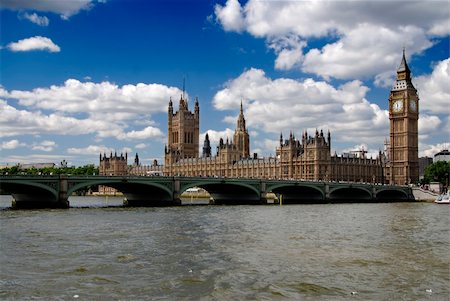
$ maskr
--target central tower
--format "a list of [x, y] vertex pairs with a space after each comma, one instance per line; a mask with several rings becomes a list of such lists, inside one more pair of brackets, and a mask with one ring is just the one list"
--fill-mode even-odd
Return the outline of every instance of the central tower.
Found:
[[389, 100], [390, 138], [390, 151], [389, 155], [390, 163], [390, 184], [401, 185], [412, 183], [418, 183], [419, 178], [418, 147], [418, 124], [419, 98], [416, 90], [411, 81], [411, 73], [406, 61], [404, 50], [403, 57], [397, 71], [397, 79], [390, 93]]
[[240, 154], [241, 159], [242, 158], [249, 158], [250, 156], [249, 141], [249, 136], [248, 132], [246, 128], [245, 120], [243, 111], [242, 100], [241, 102], [240, 109], [240, 113], [237, 121], [237, 125], [235, 131], [233, 139], [234, 139], [234, 143]]
[[173, 104], [171, 98], [169, 102], [168, 113], [168, 141], [165, 152], [165, 162], [167, 166], [181, 159], [190, 158], [198, 158], [199, 154], [199, 105], [198, 100], [196, 97], [194, 112], [189, 111], [187, 99], [186, 100], [182, 94], [179, 104], [179, 109], [174, 115], [173, 110]]

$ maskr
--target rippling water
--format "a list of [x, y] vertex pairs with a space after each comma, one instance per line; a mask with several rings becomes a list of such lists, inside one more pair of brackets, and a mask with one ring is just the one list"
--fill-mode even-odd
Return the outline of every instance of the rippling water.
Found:
[[64, 210], [0, 210], [0, 299], [7, 300], [444, 300], [450, 299], [450, 206], [421, 203], [310, 205], [260, 206], [192, 206], [161, 208], [125, 208], [119, 207], [93, 208], [122, 204], [120, 199], [71, 198], [72, 209]]

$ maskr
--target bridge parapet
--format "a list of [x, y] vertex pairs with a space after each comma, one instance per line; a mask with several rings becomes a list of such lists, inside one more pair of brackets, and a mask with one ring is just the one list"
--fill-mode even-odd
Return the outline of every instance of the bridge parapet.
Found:
[[65, 208], [69, 206], [68, 197], [78, 190], [89, 186], [102, 185], [114, 187], [123, 193], [127, 199], [128, 205], [143, 206], [177, 205], [181, 204], [180, 195], [189, 188], [196, 187], [201, 187], [210, 193], [217, 204], [260, 204], [267, 203], [267, 194], [272, 192], [279, 196], [283, 196], [283, 203], [325, 203], [348, 202], [375, 202], [408, 201], [414, 200], [411, 188], [406, 186], [399, 186], [377, 185], [358, 183], [346, 183], [284, 180], [204, 177], [166, 177], [156, 176], [152, 177], [138, 176], [72, 176], [68, 175], [54, 176], [4, 176], [0, 177], [0, 192], [13, 194], [14, 204], [17, 208], [39, 208], [44, 207]]

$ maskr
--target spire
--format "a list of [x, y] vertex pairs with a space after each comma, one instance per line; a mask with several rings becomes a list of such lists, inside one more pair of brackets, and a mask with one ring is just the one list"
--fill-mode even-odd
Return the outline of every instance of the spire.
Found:
[[206, 158], [211, 157], [211, 149], [209, 137], [208, 133], [206, 133], [204, 142], [203, 151], [203, 157]]
[[183, 91], [182, 98], [185, 99], [185, 75], [183, 78]]
[[244, 114], [243, 111], [242, 99], [241, 98], [240, 109], [240, 113], [237, 122], [237, 126], [236, 130], [242, 131], [246, 131], [245, 120]]
[[410, 70], [407, 64], [405, 54], [405, 48], [403, 48], [403, 53], [401, 62], [397, 70], [397, 72], [402, 72], [407, 71], [405, 72], [410, 72]]

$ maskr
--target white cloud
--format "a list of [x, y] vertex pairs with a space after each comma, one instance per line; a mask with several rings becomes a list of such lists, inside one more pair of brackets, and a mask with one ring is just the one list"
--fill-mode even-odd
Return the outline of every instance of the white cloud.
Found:
[[[389, 129], [388, 113], [377, 105], [372, 103], [365, 99], [368, 88], [358, 81], [352, 81], [336, 88], [325, 82], [311, 79], [297, 80], [282, 78], [272, 80], [265, 75], [264, 71], [257, 69], [251, 69], [244, 72], [237, 78], [228, 82], [225, 88], [217, 92], [213, 99], [213, 105], [220, 110], [238, 110], [241, 97], [244, 101], [244, 107], [245, 115], [249, 129], [256, 128], [267, 133], [288, 133], [291, 129], [298, 137], [305, 128], [310, 131], [316, 128], [330, 129], [334, 139], [339, 139], [339, 141], [372, 143], [377, 140], [381, 145], [384, 137], [388, 135]], [[226, 121], [235, 123], [235, 118], [228, 117]]]
[[102, 145], [89, 145], [89, 146], [82, 148], [71, 148], [67, 149], [67, 153], [73, 155], [79, 155], [90, 156], [94, 155], [105, 154], [108, 156], [112, 153], [123, 153], [121, 154], [131, 153], [132, 149], [127, 147], [125, 147], [119, 150], [109, 147]]
[[433, 158], [435, 154], [445, 149], [449, 149], [450, 145], [450, 140], [447, 140], [447, 141], [443, 143], [433, 144], [419, 144], [419, 149], [422, 151], [419, 151], [419, 157], [425, 157], [425, 156]]
[[[135, 114], [145, 113], [166, 112], [168, 103], [170, 97], [176, 99], [182, 92], [180, 89], [159, 84], [149, 84], [139, 83], [135, 85], [130, 84], [121, 86], [105, 81], [100, 83], [88, 82], [84, 82], [74, 79], [67, 79], [62, 86], [53, 85], [49, 88], [37, 88], [30, 91], [13, 90], [9, 92], [2, 91], [3, 97], [18, 100], [20, 105], [31, 107], [62, 112], [71, 113], [83, 112], [93, 114], [100, 114], [104, 118], [125, 120], [134, 118]], [[107, 116], [105, 114], [114, 114]]]
[[307, 46], [306, 42], [301, 40], [296, 36], [291, 36], [287, 37], [282, 37], [277, 39], [273, 39], [270, 43], [269, 47], [273, 49], [277, 55], [275, 62], [275, 68], [282, 70], [288, 70], [300, 66], [304, 58], [303, 53], [303, 48]]
[[79, 119], [74, 117], [67, 116], [57, 113], [53, 113], [46, 115], [39, 111], [33, 111], [21, 110], [9, 105], [5, 100], [0, 100], [0, 109], [2, 112], [2, 119], [0, 119], [0, 137], [6, 137], [24, 135], [55, 134], [62, 135], [74, 135], [95, 134], [99, 138], [114, 137], [120, 140], [128, 140], [152, 138], [160, 138], [163, 134], [158, 128], [148, 127], [141, 130], [136, 130], [126, 131], [127, 125], [119, 120], [98, 119], [92, 118]]
[[0, 146], [0, 149], [14, 149], [25, 146], [27, 144], [23, 143], [22, 143], [15, 139], [8, 141], [3, 141]]
[[38, 36], [20, 40], [17, 42], [8, 43], [7, 48], [14, 52], [18, 52], [33, 51], [40, 50], [52, 52], [60, 52], [60, 48], [58, 45], [54, 44], [52, 40], [46, 37]]
[[425, 75], [417, 77], [414, 81], [419, 92], [420, 102], [420, 109], [427, 112], [431, 112], [437, 114], [445, 114], [448, 116], [450, 112], [450, 57], [448, 59], [438, 62], [430, 75]]
[[135, 145], [135, 148], [138, 149], [143, 149], [147, 147], [148, 146], [144, 143], [142, 143]]
[[32, 146], [32, 150], [38, 150], [46, 152], [50, 152], [54, 150], [54, 148], [58, 145], [53, 141], [46, 140], [39, 143], [37, 143]]
[[[91, 0], [72, 0], [68, 1], [46, 0], [2, 0], [2, 6], [14, 10], [21, 10], [25, 9], [34, 10], [45, 12], [50, 12], [55, 13], [60, 15], [62, 19], [67, 19], [76, 14], [82, 10], [88, 10], [93, 6], [95, 1]], [[96, 1], [102, 3], [105, 1]]]
[[419, 53], [433, 45], [432, 42], [428, 40], [423, 29], [411, 26], [401, 27], [393, 29], [371, 24], [361, 24], [347, 32], [337, 42], [328, 44], [321, 49], [311, 49], [306, 53], [302, 66], [303, 71], [311, 73], [317, 74], [327, 79], [331, 77], [342, 79], [362, 78], [375, 76], [379, 77], [383, 75], [387, 72], [393, 74], [401, 60], [401, 46], [405, 46], [409, 53]]
[[[386, 80], [386, 72], [391, 72], [400, 61], [402, 47], [406, 45], [408, 55], [417, 54], [432, 46], [432, 39], [436, 37], [444, 37], [450, 33], [450, 10], [442, 8], [449, 5], [444, 1], [330, 1], [268, 1], [250, 0], [242, 6], [235, 0], [228, 0], [224, 6], [216, 5], [216, 18], [227, 31], [246, 31], [256, 37], [265, 38], [269, 46], [276, 54], [275, 68], [284, 70], [296, 68], [328, 78], [333, 77], [343, 79], [378, 76], [377, 81], [380, 85], [381, 76]], [[312, 38], [325, 38], [331, 42], [308, 50], [304, 53], [306, 42]], [[297, 47], [285, 40], [297, 41]]]
[[419, 134], [423, 140], [434, 134], [439, 130], [439, 126], [440, 126], [442, 122], [438, 116], [432, 116], [424, 114], [420, 114], [419, 117], [418, 124], [418, 128]]
[[158, 128], [153, 127], [149, 126], [144, 129], [139, 131], [133, 130], [131, 131], [118, 136], [117, 138], [121, 140], [133, 140], [137, 139], [139, 140], [152, 138], [159, 137], [163, 137], [164, 135], [160, 129]]
[[234, 132], [235, 131], [229, 128], [224, 129], [226, 130], [218, 131], [210, 129], [205, 132], [200, 134], [199, 141], [200, 153], [201, 155], [204, 141], [207, 132], [210, 141], [211, 149], [212, 147], [211, 153], [215, 154], [217, 144], [218, 146], [221, 137], [224, 141], [225, 144], [227, 138], [228, 138], [230, 142], [233, 138]]
[[29, 154], [25, 155], [11, 155], [4, 158], [2, 158], [2, 161], [6, 163], [10, 163], [17, 164], [15, 163], [19, 162], [22, 164], [33, 163], [53, 163], [60, 162], [64, 159], [68, 160], [69, 159], [73, 158], [72, 156], [62, 155], [55, 154], [55, 155], [33, 154]]
[[[164, 134], [149, 117], [152, 113], [166, 112], [169, 98], [178, 96], [183, 92], [179, 89], [158, 84], [142, 84], [118, 86], [109, 82], [96, 83], [90, 82], [83, 82], [73, 79], [69, 79], [61, 86], [54, 85], [48, 88], [37, 88], [33, 90], [16, 90], [8, 91], [0, 86], [0, 96], [12, 101], [16, 101], [26, 109], [18, 109], [10, 105], [5, 100], [0, 100], [0, 108], [2, 108], [3, 117], [0, 121], [0, 137], [30, 134], [40, 134], [47, 133], [67, 135], [95, 134], [97, 138], [115, 137], [120, 140], [139, 140], [153, 138], [162, 138]], [[39, 110], [43, 110], [50, 113], [44, 114]]]
[[39, 16], [39, 15], [35, 13], [29, 14], [30, 13], [25, 13], [23, 16], [23, 17], [31, 22], [40, 26], [48, 26], [49, 24], [49, 19], [45, 16]]
[[223, 27], [227, 31], [234, 31], [241, 32], [244, 28], [244, 19], [242, 13], [242, 8], [238, 0], [228, 0], [225, 6], [223, 6], [216, 4], [215, 8], [215, 12], [217, 19], [217, 21], [221, 23]]

